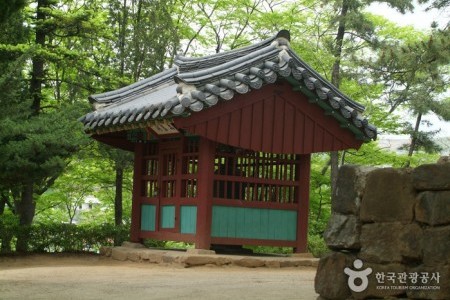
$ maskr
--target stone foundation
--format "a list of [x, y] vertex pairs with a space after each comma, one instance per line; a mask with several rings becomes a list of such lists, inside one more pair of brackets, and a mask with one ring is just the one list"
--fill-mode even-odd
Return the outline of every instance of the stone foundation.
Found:
[[[348, 165], [341, 167], [336, 191], [332, 200], [332, 214], [324, 238], [332, 253], [320, 260], [315, 281], [315, 289], [322, 299], [363, 299], [386, 298], [441, 299], [450, 299], [450, 165], [449, 160], [441, 159], [438, 164], [423, 165], [413, 169], [396, 169], [392, 168], [374, 169]], [[364, 270], [371, 273], [364, 276], [368, 279], [367, 286], [362, 278], [351, 280], [348, 274], [355, 275]]]
[[102, 247], [99, 254], [121, 261], [128, 261], [153, 264], [168, 265], [179, 267], [214, 266], [235, 266], [251, 268], [257, 268], [261, 267], [272, 268], [280, 268], [291, 267], [302, 268], [309, 267], [316, 268], [319, 260], [310, 254], [295, 255], [289, 256], [258, 256], [236, 255], [227, 255], [217, 254], [213, 251], [208, 250], [190, 249], [186, 251], [176, 250], [166, 250], [146, 248], [142, 244], [125, 242], [119, 247]]

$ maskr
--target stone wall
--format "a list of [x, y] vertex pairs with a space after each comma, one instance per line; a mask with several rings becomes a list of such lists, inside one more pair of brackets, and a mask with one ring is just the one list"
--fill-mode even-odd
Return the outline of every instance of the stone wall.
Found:
[[[315, 281], [315, 289], [322, 299], [357, 299], [390, 298], [435, 299], [450, 299], [450, 162], [443, 160], [437, 164], [423, 165], [413, 169], [399, 169], [389, 168], [377, 169], [347, 165], [340, 168], [337, 188], [332, 200], [332, 215], [324, 235], [326, 243], [333, 252], [320, 260]], [[357, 275], [359, 271], [371, 272], [356, 280], [347, 274]], [[363, 277], [368, 279], [366, 287]]]

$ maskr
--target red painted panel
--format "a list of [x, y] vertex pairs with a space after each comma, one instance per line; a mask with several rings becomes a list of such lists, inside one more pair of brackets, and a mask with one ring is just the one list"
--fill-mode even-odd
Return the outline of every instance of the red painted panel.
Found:
[[282, 152], [286, 152], [290, 150], [294, 144], [295, 117], [296, 113], [295, 107], [291, 104], [292, 103], [286, 102], [284, 110], [284, 132], [283, 147]]
[[107, 144], [114, 147], [119, 148], [123, 150], [130, 151], [134, 151], [134, 144], [131, 142], [127, 140], [126, 133], [124, 132], [113, 132], [115, 133], [110, 133], [98, 135], [96, 134], [92, 135], [93, 138], [102, 143]]
[[323, 144], [324, 130], [320, 125], [316, 123], [315, 126], [314, 137], [314, 141], [313, 152], [319, 152], [323, 149]]
[[262, 125], [264, 121], [263, 116], [264, 107], [264, 103], [263, 101], [259, 101], [253, 104], [252, 122], [251, 135], [251, 148], [254, 149], [261, 149], [262, 147], [263, 126]]
[[270, 149], [272, 147], [273, 127], [272, 125], [276, 119], [274, 116], [275, 108], [275, 97], [269, 97], [265, 99], [264, 100], [263, 126], [262, 147], [266, 149]]
[[218, 130], [218, 134], [222, 135], [224, 131], [225, 132], [231, 132], [230, 127], [231, 129], [231, 115], [229, 114], [225, 114], [219, 118]]
[[274, 153], [283, 153], [283, 139], [285, 134], [284, 129], [284, 108], [286, 101], [280, 101], [279, 102], [280, 98], [276, 98], [277, 101], [278, 99], [276, 106], [275, 104], [275, 108], [274, 115], [275, 115], [273, 125], [272, 125], [274, 129], [273, 131], [272, 142], [273, 140], [272, 148]]
[[[216, 138], [219, 132], [219, 118], [214, 118], [216, 119], [212, 119], [207, 122], [207, 133], [206, 137], [213, 140]], [[225, 131], [229, 128], [224, 128], [223, 132], [224, 131]]]
[[304, 153], [304, 142], [305, 122], [305, 115], [297, 111], [295, 111], [295, 122], [293, 142], [294, 142], [294, 153]]
[[228, 141], [228, 144], [234, 145], [235, 144], [239, 144], [239, 138], [242, 131], [241, 128], [241, 115], [242, 111], [240, 110], [236, 110], [229, 113], [230, 117], [231, 123], [228, 131], [225, 131], [221, 132], [220, 136], [221, 140]]
[[195, 125], [194, 124], [194, 129], [195, 128], [193, 132], [194, 132], [199, 135], [204, 136], [208, 135], [207, 134], [207, 122], [201, 122], [203, 123], [199, 123]]
[[303, 153], [313, 153], [314, 149], [313, 148], [314, 138], [315, 138], [314, 134], [314, 130], [315, 124], [311, 119], [309, 116], [305, 116], [305, 121], [303, 147]]
[[327, 149], [334, 149], [333, 146], [333, 137], [326, 129], [324, 132], [323, 145], [323, 147]]
[[[325, 111], [317, 105], [309, 102], [303, 94], [292, 90], [292, 86], [287, 83], [283, 82], [266, 86], [258, 90], [254, 90], [247, 94], [237, 95], [231, 101], [221, 102], [215, 106], [193, 114], [189, 117], [173, 119], [176, 127], [221, 143], [252, 150], [277, 153], [291, 153], [304, 154], [353, 148], [357, 149], [361, 146], [362, 141], [357, 140], [351, 131], [341, 127], [338, 121], [331, 116], [325, 115]], [[226, 125], [229, 121], [228, 130]], [[216, 134], [213, 133], [216, 127]]]
[[299, 155], [299, 162], [296, 176], [301, 188], [299, 189], [298, 198], [298, 206], [297, 229], [297, 244], [295, 248], [295, 252], [300, 253], [307, 252], [307, 241], [308, 225], [309, 203], [310, 170], [311, 164], [311, 157], [310, 153], [305, 155]]
[[239, 145], [241, 145], [241, 147], [246, 149], [250, 149], [250, 142], [252, 133], [251, 129], [252, 119], [253, 118], [252, 111], [252, 107], [250, 106], [246, 106], [242, 108], [242, 115], [240, 129], [240, 136]]

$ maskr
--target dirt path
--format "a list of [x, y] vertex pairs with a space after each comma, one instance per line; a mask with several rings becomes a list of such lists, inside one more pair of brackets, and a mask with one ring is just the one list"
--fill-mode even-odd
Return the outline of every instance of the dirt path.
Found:
[[121, 262], [104, 257], [80, 255], [34, 255], [25, 257], [0, 257], [0, 299], [65, 299], [124, 299], [128, 300], [141, 299], [275, 299], [279, 300], [292, 299], [316, 299], [317, 295], [314, 291], [314, 284], [315, 268], [287, 268], [277, 269], [261, 268], [253, 269], [238, 267], [213, 267], [179, 268], [172, 266], [163, 266], [152, 264]]

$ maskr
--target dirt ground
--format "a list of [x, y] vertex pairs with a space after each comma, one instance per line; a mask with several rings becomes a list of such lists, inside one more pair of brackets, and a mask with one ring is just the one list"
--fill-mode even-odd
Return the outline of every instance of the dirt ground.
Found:
[[314, 291], [314, 284], [315, 268], [284, 268], [280, 269], [258, 268], [252, 269], [232, 266], [220, 267], [205, 267], [186, 268], [143, 263], [121, 262], [109, 258], [92, 255], [34, 255], [22, 257], [0, 257], [0, 299], [65, 299], [124, 299], [128, 300], [141, 299], [275, 299], [279, 300], [292, 299], [316, 299], [317, 295]]

